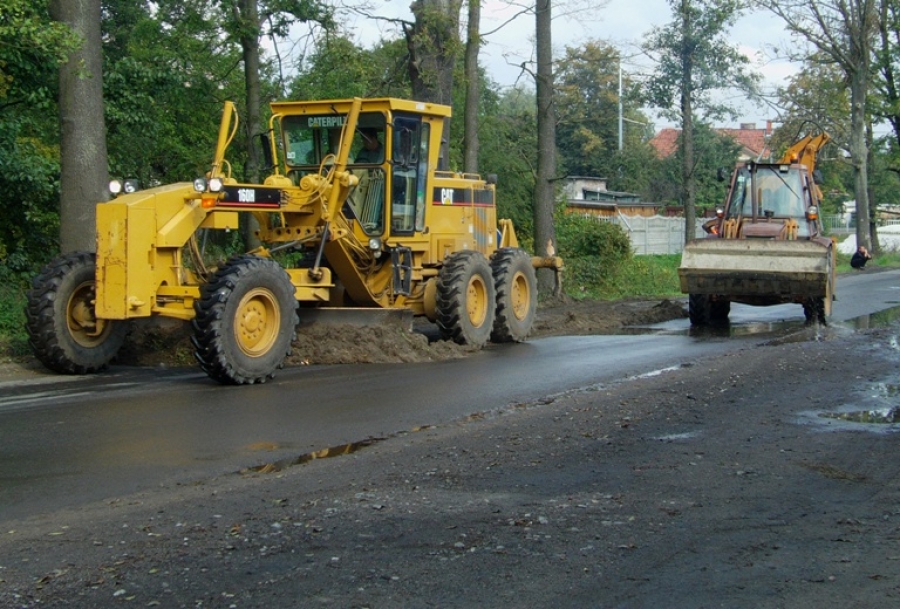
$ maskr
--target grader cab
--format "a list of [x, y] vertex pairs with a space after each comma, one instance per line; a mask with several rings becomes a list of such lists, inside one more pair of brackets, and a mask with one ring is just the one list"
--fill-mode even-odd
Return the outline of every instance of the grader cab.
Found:
[[[272, 172], [261, 184], [238, 183], [225, 154], [239, 124], [233, 104], [226, 103], [213, 162], [207, 175], [194, 181], [129, 192], [97, 206], [97, 253], [78, 252], [61, 255], [36, 277], [28, 294], [27, 327], [35, 355], [48, 369], [78, 375], [102, 369], [114, 358], [125, 339], [128, 320], [161, 316], [190, 321], [196, 359], [211, 378], [226, 384], [264, 383], [283, 365], [296, 331], [299, 307], [405, 308], [436, 323], [442, 337], [465, 345], [524, 340], [532, 329], [537, 305], [535, 267], [562, 268], [559, 257], [534, 258], [519, 247], [512, 222], [496, 218], [494, 180], [437, 169], [445, 121], [450, 115], [450, 107], [391, 98], [358, 99], [273, 103], [266, 149]], [[254, 217], [261, 248], [211, 264], [205, 261], [202, 244], [208, 231], [236, 231], [244, 214]]]

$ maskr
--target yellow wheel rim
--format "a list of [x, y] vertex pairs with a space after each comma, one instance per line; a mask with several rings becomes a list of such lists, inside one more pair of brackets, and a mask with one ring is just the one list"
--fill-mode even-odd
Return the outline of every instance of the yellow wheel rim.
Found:
[[251, 357], [256, 357], [266, 354], [275, 344], [280, 326], [280, 311], [274, 296], [269, 290], [258, 288], [247, 293], [239, 302], [235, 316], [235, 333], [238, 345], [242, 352]]
[[479, 274], [470, 278], [467, 288], [466, 306], [467, 310], [468, 318], [473, 327], [477, 328], [482, 326], [486, 319], [488, 311], [487, 294], [487, 288], [483, 279]]
[[71, 294], [66, 305], [66, 318], [69, 334], [76, 343], [87, 348], [95, 347], [104, 341], [112, 325], [102, 320], [97, 320], [95, 312], [95, 305], [96, 299], [94, 281], [86, 281], [79, 285]]
[[525, 319], [529, 313], [531, 305], [531, 295], [529, 282], [523, 273], [519, 272], [514, 275], [512, 282], [510, 294], [511, 306], [514, 316], [520, 321]]

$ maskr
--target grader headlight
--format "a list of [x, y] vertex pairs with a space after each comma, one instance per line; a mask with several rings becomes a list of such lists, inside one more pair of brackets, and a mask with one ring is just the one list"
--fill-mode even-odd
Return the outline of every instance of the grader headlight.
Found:
[[139, 191], [139, 184], [138, 180], [133, 178], [124, 180], [116, 179], [112, 179], [109, 183], [108, 187], [109, 191], [113, 196], [117, 196], [122, 193], [129, 194]]
[[380, 238], [374, 237], [369, 239], [369, 248], [372, 252], [375, 258], [380, 258], [382, 251], [382, 242]]
[[193, 187], [195, 191], [201, 193], [205, 192], [220, 193], [224, 188], [224, 180], [219, 177], [213, 177], [208, 179], [203, 177], [193, 179]]

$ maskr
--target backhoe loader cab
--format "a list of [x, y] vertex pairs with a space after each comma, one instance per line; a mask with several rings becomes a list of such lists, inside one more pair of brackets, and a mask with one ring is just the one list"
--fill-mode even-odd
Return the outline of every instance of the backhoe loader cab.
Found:
[[[803, 238], [819, 235], [821, 231], [818, 212], [819, 200], [809, 176], [802, 166], [782, 164], [765, 164], [749, 163], [740, 165], [734, 172], [733, 181], [724, 208], [723, 217], [712, 224], [724, 233], [726, 223], [732, 225], [743, 224], [743, 230], [753, 235], [763, 236], [773, 232], [778, 233], [787, 226], [792, 231], [791, 238]], [[754, 223], [762, 226], [750, 228]]]
[[[495, 184], [476, 175], [438, 170], [442, 138], [450, 107], [391, 98], [357, 99], [273, 103], [266, 146], [273, 170], [261, 185], [238, 182], [225, 155], [238, 127], [234, 105], [226, 102], [210, 171], [193, 182], [168, 185], [124, 194], [97, 206], [97, 251], [62, 255], [35, 278], [28, 295], [27, 326], [34, 353], [48, 368], [65, 373], [85, 373], [104, 368], [122, 345], [128, 319], [162, 316], [190, 321], [196, 358], [211, 377], [226, 384], [259, 383], [272, 377], [291, 349], [299, 313], [308, 308], [405, 308], [436, 323], [442, 337], [464, 344], [525, 340], [533, 324], [537, 303], [535, 267], [562, 268], [559, 257], [533, 258], [519, 247], [512, 222], [496, 219]], [[225, 260], [207, 261], [202, 250], [206, 232], [236, 230], [244, 213], [255, 217], [261, 248]], [[298, 260], [284, 267], [277, 260]]]

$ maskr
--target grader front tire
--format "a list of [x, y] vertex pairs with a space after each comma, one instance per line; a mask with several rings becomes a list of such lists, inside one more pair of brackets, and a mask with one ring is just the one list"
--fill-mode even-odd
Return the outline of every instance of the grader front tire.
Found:
[[30, 344], [37, 359], [50, 370], [67, 374], [85, 374], [103, 370], [117, 354], [127, 336], [128, 326], [126, 321], [98, 319], [95, 314], [96, 287], [95, 282], [96, 263], [94, 253], [76, 252], [58, 257], [44, 268], [34, 280], [27, 293], [26, 326]]
[[275, 261], [248, 255], [234, 258], [214, 275], [211, 281], [201, 287], [201, 298], [194, 303], [196, 316], [193, 321], [195, 356], [203, 369], [212, 379], [224, 384], [246, 384], [263, 383], [274, 376], [290, 352], [298, 321], [293, 285], [284, 269]]
[[438, 276], [436, 305], [437, 313], [437, 324], [442, 337], [460, 344], [471, 345], [481, 347], [489, 340], [493, 325], [496, 303], [495, 289], [490, 265], [482, 254], [472, 251], [461, 251], [450, 255], [446, 261]]
[[496, 312], [491, 337], [492, 342], [523, 342], [531, 332], [535, 320], [537, 305], [537, 292], [535, 271], [529, 255], [523, 250], [516, 248], [503, 248], [495, 252], [490, 262], [495, 283], [496, 299]]

